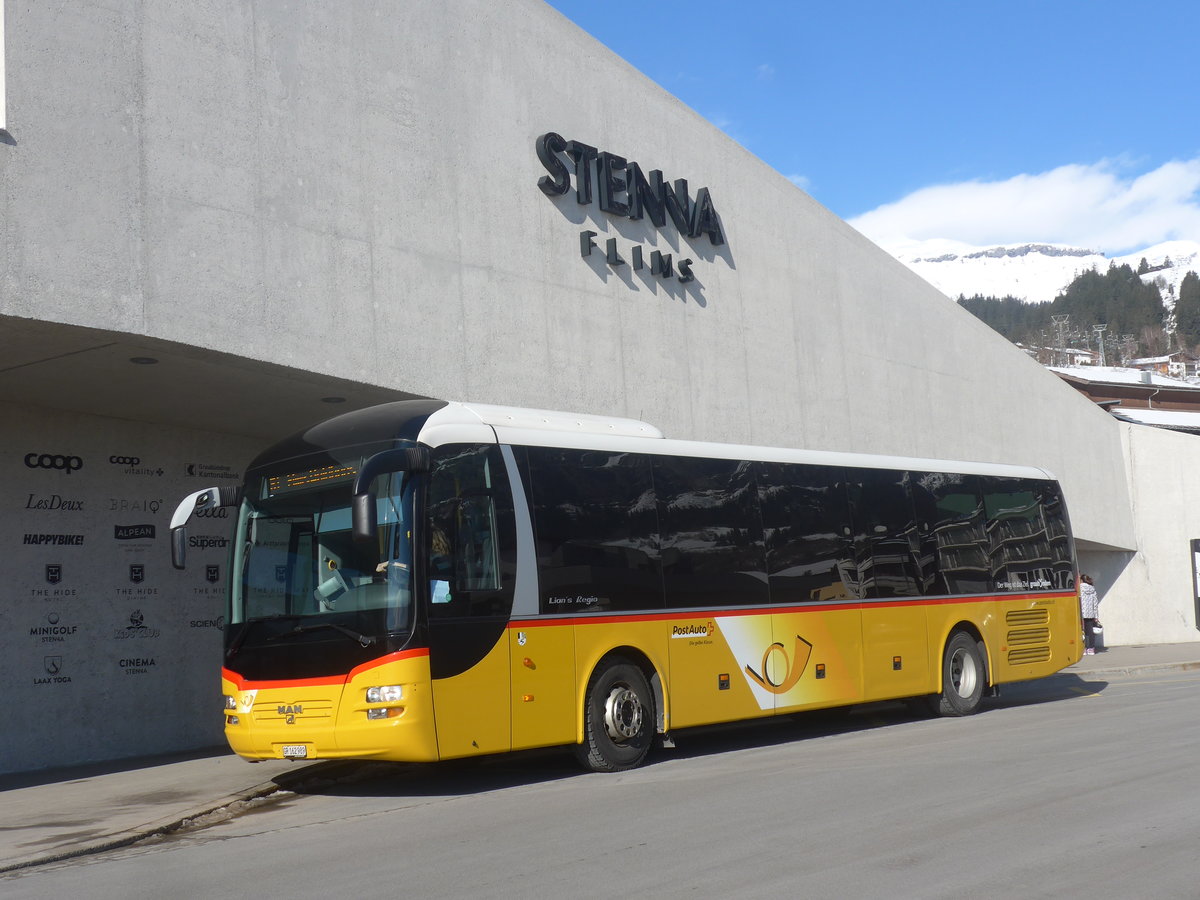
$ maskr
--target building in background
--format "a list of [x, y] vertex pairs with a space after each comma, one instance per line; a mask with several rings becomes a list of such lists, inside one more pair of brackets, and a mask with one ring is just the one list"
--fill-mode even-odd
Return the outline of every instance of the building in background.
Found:
[[1195, 640], [1190, 539], [1200, 536], [1200, 454], [1192, 437], [1120, 422], [995, 333], [539, 0], [459, 0], [406, 4], [82, 0], [73, 4], [8, 6], [6, 21], [7, 138], [0, 147], [4, 229], [0, 236], [1, 540], [14, 551], [0, 599], [0, 673], [14, 712], [0, 738], [0, 772], [216, 745], [222, 740], [218, 673], [229, 522], [217, 517], [194, 530], [190, 569], [171, 569], [165, 535], [169, 512], [187, 490], [234, 482], [263, 444], [340, 411], [401, 397], [434, 397], [620, 415], [652, 422], [670, 437], [1025, 464], [1053, 471], [1065, 488], [1083, 566], [1097, 578], [1109, 642]]

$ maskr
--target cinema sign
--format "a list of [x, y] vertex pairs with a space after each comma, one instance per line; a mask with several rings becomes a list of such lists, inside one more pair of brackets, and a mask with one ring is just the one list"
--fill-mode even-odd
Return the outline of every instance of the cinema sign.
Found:
[[[563, 196], [571, 190], [573, 178], [577, 203], [590, 206], [594, 198], [602, 212], [635, 220], [647, 218], [659, 229], [664, 229], [668, 217], [680, 234], [693, 239], [706, 235], [713, 246], [725, 245], [724, 229], [707, 187], [698, 188], [694, 199], [689, 195], [687, 179], [666, 180], [659, 169], [644, 172], [637, 162], [574, 140], [567, 140], [557, 133], [549, 132], [539, 136], [535, 143], [538, 157], [548, 174], [539, 179], [538, 186], [549, 197]], [[651, 273], [671, 278], [674, 273], [670, 254], [663, 254], [656, 250], [651, 253]], [[585, 231], [580, 234], [581, 255], [588, 256], [594, 247], [595, 232]], [[626, 262], [618, 253], [615, 237], [607, 241], [607, 256], [609, 264], [620, 265]], [[691, 259], [679, 261], [679, 281], [692, 281]], [[643, 267], [642, 246], [634, 246], [630, 255], [635, 270]]]

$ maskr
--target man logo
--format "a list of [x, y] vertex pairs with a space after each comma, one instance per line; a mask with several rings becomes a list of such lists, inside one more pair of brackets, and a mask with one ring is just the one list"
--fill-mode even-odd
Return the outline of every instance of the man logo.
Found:
[[62, 578], [62, 564], [47, 564], [45, 568], [45, 579], [50, 584], [57, 584], [61, 582]]
[[44, 665], [46, 673], [53, 676], [58, 674], [62, 669], [62, 656], [48, 656], [44, 658]]
[[139, 457], [119, 456], [109, 456], [109, 463], [116, 465], [135, 466], [139, 465], [141, 461]]
[[206, 565], [206, 569], [205, 576], [207, 581], [211, 583], [215, 583], [219, 581], [220, 577], [220, 569], [219, 565]]
[[68, 475], [72, 472], [77, 471], [82, 468], [83, 462], [80, 457], [57, 454], [29, 453], [24, 458], [24, 463], [29, 469], [38, 468], [64, 471]]
[[135, 584], [139, 584], [143, 582], [145, 578], [145, 568], [144, 564], [130, 564], [129, 569], [129, 580]]

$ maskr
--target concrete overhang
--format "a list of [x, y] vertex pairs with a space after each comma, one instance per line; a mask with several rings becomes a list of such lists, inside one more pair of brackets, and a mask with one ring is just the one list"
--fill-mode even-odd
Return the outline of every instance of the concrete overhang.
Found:
[[200, 347], [131, 334], [0, 315], [0, 396], [13, 403], [102, 416], [273, 440], [345, 411], [417, 395], [248, 359]]

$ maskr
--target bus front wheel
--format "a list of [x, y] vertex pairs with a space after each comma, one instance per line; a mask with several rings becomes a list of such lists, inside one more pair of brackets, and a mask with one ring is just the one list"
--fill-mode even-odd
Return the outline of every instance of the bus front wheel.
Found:
[[616, 658], [598, 667], [589, 682], [584, 713], [584, 740], [576, 748], [576, 755], [585, 768], [598, 772], [616, 772], [635, 768], [643, 762], [651, 745], [655, 720], [652, 696], [649, 685], [641, 669], [626, 659]]
[[974, 714], [979, 710], [987, 679], [981, 644], [967, 632], [959, 631], [952, 635], [946, 646], [943, 663], [941, 694], [933, 697], [935, 713], [944, 716], [964, 716]]

